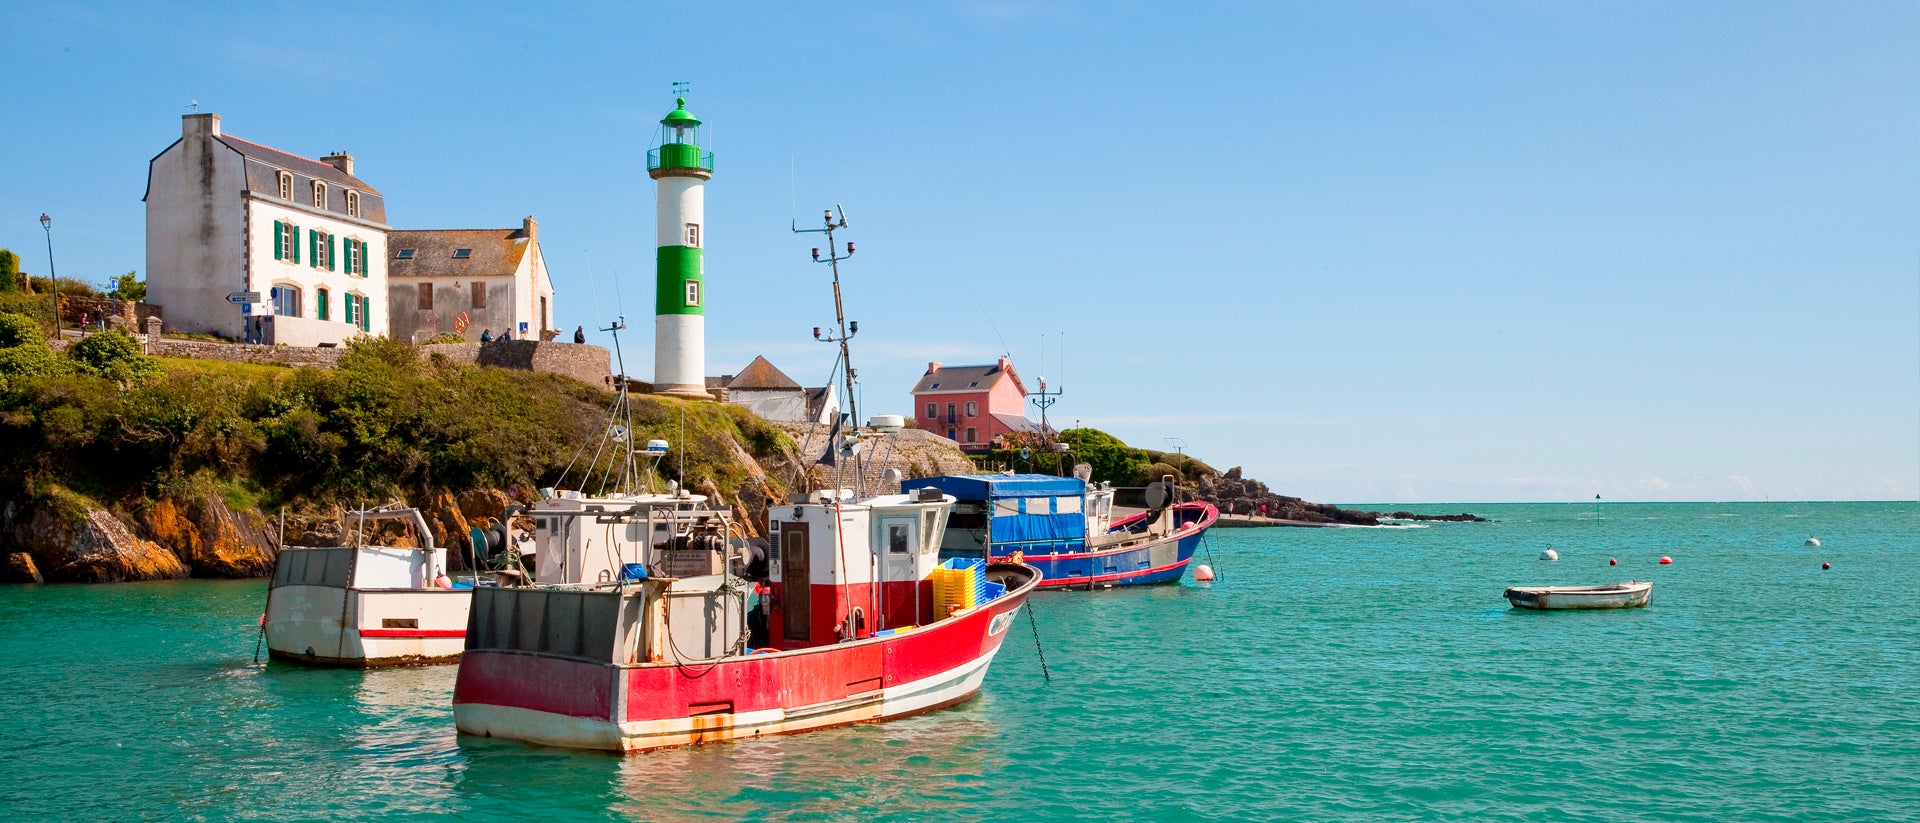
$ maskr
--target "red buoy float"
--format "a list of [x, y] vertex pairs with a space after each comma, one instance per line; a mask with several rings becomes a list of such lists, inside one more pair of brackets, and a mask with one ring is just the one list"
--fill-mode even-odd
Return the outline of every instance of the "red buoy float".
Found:
[[1659, 560], [1659, 564], [1664, 565], [1671, 565], [1673, 562], [1670, 556], [1662, 556]]
[[1617, 566], [1617, 559], [1613, 558], [1609, 558], [1609, 566]]
[[1822, 562], [1822, 570], [1830, 570], [1831, 567], [1829, 562]]
[[1210, 582], [1214, 580], [1215, 576], [1214, 572], [1209, 565], [1202, 564], [1196, 567], [1194, 573], [1194, 579], [1198, 582]]

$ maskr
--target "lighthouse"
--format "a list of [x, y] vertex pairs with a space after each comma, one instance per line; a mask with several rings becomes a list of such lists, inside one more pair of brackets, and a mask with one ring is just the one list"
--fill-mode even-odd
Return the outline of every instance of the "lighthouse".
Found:
[[656, 325], [654, 391], [658, 393], [710, 399], [705, 387], [704, 340], [704, 183], [712, 177], [713, 153], [702, 148], [699, 138], [700, 121], [686, 110], [684, 98], [676, 98], [676, 108], [662, 119], [662, 143], [648, 152], [648, 169], [657, 186]]

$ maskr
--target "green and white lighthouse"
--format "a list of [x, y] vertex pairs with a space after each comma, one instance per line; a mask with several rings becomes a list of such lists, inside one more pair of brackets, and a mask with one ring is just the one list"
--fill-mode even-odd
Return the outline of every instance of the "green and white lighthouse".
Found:
[[706, 399], [704, 355], [704, 183], [712, 177], [713, 153], [702, 148], [699, 137], [700, 121], [686, 110], [684, 98], [678, 98], [676, 108], [662, 119], [662, 143], [648, 153], [648, 172], [657, 184], [656, 330], [654, 392]]

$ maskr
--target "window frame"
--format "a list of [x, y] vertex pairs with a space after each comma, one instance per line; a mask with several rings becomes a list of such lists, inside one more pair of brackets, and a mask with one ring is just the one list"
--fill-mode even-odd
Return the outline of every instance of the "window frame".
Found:
[[690, 222], [684, 224], [683, 237], [688, 247], [693, 248], [701, 248], [701, 237], [700, 239], [701, 228], [699, 223]]
[[928, 402], [926, 405], [926, 417], [930, 419], [937, 419], [939, 415], [938, 412], [938, 402]]
[[294, 200], [294, 176], [290, 171], [282, 171], [278, 172], [278, 183], [280, 198], [286, 200], [290, 201]]
[[979, 416], [977, 402], [968, 402], [966, 405], [966, 417], [975, 417]]
[[279, 317], [301, 317], [304, 306], [302, 290], [298, 285], [287, 283], [273, 283], [269, 289], [269, 303], [272, 308], [272, 315]]
[[399, 249], [395, 251], [395, 259], [409, 260], [414, 259], [416, 250], [411, 248]]
[[969, 426], [965, 428], [966, 438], [964, 442], [970, 444], [974, 444], [978, 442], [978, 428], [973, 426]]
[[350, 189], [345, 189], [345, 205], [348, 216], [357, 218], [361, 216], [360, 199], [358, 191]]
[[687, 307], [701, 307], [701, 281], [697, 280], [689, 280], [685, 282], [685, 295]]
[[423, 311], [432, 311], [434, 307], [434, 298], [433, 284], [428, 282], [418, 283], [417, 298], [417, 309]]
[[485, 281], [475, 280], [469, 285], [470, 297], [470, 309], [487, 309], [487, 290]]
[[328, 186], [326, 182], [317, 179], [313, 181], [312, 195], [312, 204], [316, 209], [325, 210], [328, 208]]

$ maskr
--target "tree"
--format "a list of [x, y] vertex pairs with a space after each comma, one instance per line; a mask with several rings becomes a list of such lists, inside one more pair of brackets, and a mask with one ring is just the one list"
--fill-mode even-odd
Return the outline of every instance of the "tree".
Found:
[[131, 271], [112, 279], [108, 296], [117, 299], [133, 302], [144, 302], [147, 295], [147, 284], [137, 278], [137, 271]]
[[1144, 450], [1131, 448], [1118, 438], [1096, 429], [1086, 428], [1074, 428], [1061, 433], [1060, 439], [1070, 444], [1078, 458], [1092, 466], [1093, 480], [1111, 482], [1122, 485], [1132, 483], [1148, 469], [1150, 462]]
[[19, 275], [19, 256], [8, 249], [0, 248], [0, 292], [10, 292], [20, 290], [22, 286], [21, 279]]

